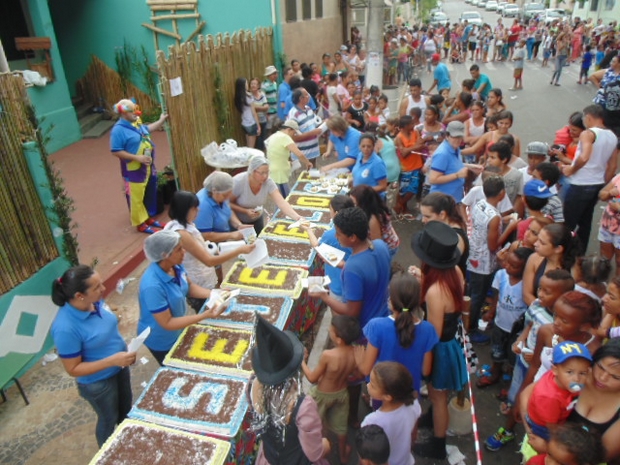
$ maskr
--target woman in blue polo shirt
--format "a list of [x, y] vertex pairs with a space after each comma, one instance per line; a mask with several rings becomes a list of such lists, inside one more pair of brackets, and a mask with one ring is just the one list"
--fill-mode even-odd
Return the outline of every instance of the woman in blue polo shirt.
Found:
[[135, 363], [136, 353], [128, 353], [126, 345], [118, 330], [118, 320], [103, 300], [104, 287], [101, 277], [91, 267], [80, 265], [68, 269], [62, 276], [53, 282], [51, 298], [54, 303], [61, 307], [52, 325], [51, 332], [60, 358], [67, 373], [76, 378], [79, 395], [90, 403], [97, 415], [96, 435], [97, 443], [101, 447], [114, 430], [116, 425], [123, 421], [132, 406], [132, 395], [128, 365]]
[[352, 170], [353, 182], [353, 187], [360, 185], [367, 185], [373, 188], [376, 192], [381, 193], [385, 192], [387, 188], [387, 171], [385, 163], [374, 151], [376, 142], [375, 136], [366, 132], [360, 139], [360, 153]]
[[138, 334], [148, 327], [152, 330], [144, 343], [161, 366], [165, 357], [174, 344], [184, 328], [208, 318], [215, 318], [224, 310], [224, 306], [206, 310], [201, 314], [186, 315], [187, 308], [186, 297], [191, 297], [197, 299], [209, 299], [211, 291], [191, 282], [182, 264], [185, 253], [180, 242], [182, 238], [178, 232], [164, 230], [155, 233], [147, 238], [144, 243], [144, 250], [146, 257], [151, 263], [141, 278], [139, 292], [140, 316], [138, 324]]
[[230, 240], [242, 240], [243, 236], [237, 229], [245, 227], [253, 227], [250, 225], [243, 225], [236, 215], [231, 209], [229, 200], [232, 195], [233, 185], [233, 178], [227, 173], [220, 171], [214, 171], [204, 180], [203, 187], [197, 194], [199, 200], [200, 208], [194, 223], [205, 239], [214, 242], [222, 242]]

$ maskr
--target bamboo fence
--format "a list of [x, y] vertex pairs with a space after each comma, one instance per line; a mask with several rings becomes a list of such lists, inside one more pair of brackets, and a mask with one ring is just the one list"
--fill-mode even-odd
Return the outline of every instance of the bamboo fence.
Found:
[[0, 74], [0, 160], [2, 168], [0, 174], [0, 294], [7, 292], [31, 276], [59, 255], [49, 224], [45, 209], [40, 200], [23, 152], [23, 142], [34, 141], [34, 130], [30, 123], [26, 109], [28, 99], [22, 78], [11, 74]]
[[[201, 188], [204, 179], [213, 169], [206, 165], [200, 154], [200, 149], [214, 141], [219, 144], [225, 140], [225, 134], [229, 134], [241, 146], [245, 146], [245, 138], [240, 121], [240, 115], [234, 106], [234, 85], [238, 77], [252, 78], [257, 76], [262, 82], [265, 67], [274, 64], [272, 29], [263, 28], [253, 34], [249, 31], [241, 31], [231, 35], [199, 36], [198, 43], [189, 42], [169, 47], [167, 59], [163, 51], [158, 51], [157, 60], [166, 110], [169, 115], [170, 139], [174, 163], [181, 189], [197, 192]], [[183, 94], [171, 97], [169, 80], [181, 77]], [[228, 108], [228, 112], [216, 104], [218, 95], [224, 98]], [[218, 94], [215, 83], [219, 76], [221, 84]]]
[[127, 91], [128, 95], [124, 95], [123, 89], [120, 76], [116, 71], [109, 67], [101, 60], [93, 55], [89, 66], [84, 76], [78, 80], [76, 85], [78, 94], [85, 102], [97, 107], [101, 106], [105, 107], [108, 111], [112, 112], [112, 106], [121, 99], [126, 98], [134, 97], [140, 106], [143, 113], [150, 114], [158, 109], [159, 103], [152, 99], [149, 95], [142, 91], [129, 81], [127, 84]]

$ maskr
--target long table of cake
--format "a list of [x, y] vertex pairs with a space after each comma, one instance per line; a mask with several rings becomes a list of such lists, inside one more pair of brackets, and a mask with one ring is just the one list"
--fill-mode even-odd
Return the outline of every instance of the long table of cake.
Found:
[[[252, 373], [250, 356], [256, 312], [280, 329], [288, 329], [300, 335], [312, 328], [323, 301], [310, 298], [302, 283], [309, 276], [324, 275], [323, 263], [311, 246], [306, 232], [278, 210], [258, 237], [266, 242], [270, 258], [267, 264], [253, 268], [247, 267], [244, 260], [235, 261], [220, 286], [229, 290], [239, 289], [241, 293], [233, 298], [220, 316], [186, 328], [133, 406], [128, 419], [123, 422], [91, 461], [91, 465], [116, 464], [150, 464], [193, 465], [252, 464], [257, 450], [256, 438], [249, 428], [250, 419], [246, 394], [248, 380]], [[319, 238], [330, 226], [329, 204], [333, 195], [346, 191], [347, 179], [342, 177], [315, 179], [303, 171], [286, 199], [296, 211], [315, 225], [315, 233]]]

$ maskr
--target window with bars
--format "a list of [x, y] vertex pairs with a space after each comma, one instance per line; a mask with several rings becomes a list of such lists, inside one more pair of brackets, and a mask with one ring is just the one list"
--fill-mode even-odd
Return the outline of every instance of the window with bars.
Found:
[[323, 0], [315, 0], [315, 17], [316, 19], [320, 19], [323, 18]]
[[292, 22], [297, 21], [297, 1], [295, 0], [286, 0], [285, 7], [285, 13], [286, 21], [288, 22]]

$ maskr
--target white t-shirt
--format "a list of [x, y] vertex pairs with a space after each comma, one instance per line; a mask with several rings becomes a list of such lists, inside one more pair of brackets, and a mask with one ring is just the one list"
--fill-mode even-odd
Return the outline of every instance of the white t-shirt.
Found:
[[498, 290], [498, 299], [495, 320], [495, 324], [504, 331], [510, 332], [515, 321], [526, 311], [528, 307], [523, 300], [523, 291], [522, 280], [514, 285], [510, 285], [510, 279], [505, 269], [501, 269], [496, 273], [492, 284], [492, 288]]
[[[195, 257], [186, 251], [183, 261], [183, 265], [191, 281], [196, 284], [207, 289], [213, 289], [217, 287], [217, 277], [214, 268], [206, 265], [200, 261]], [[192, 222], [185, 227], [176, 220], [172, 220], [165, 225], [164, 230], [173, 231], [185, 230], [200, 244], [203, 246], [208, 253], [207, 244], [202, 235]]]
[[[265, 181], [257, 194], [253, 193], [250, 187], [248, 176], [248, 171], [237, 174], [233, 178], [233, 187], [232, 192], [237, 204], [242, 207], [252, 209], [259, 206], [263, 207], [267, 200], [268, 195], [269, 195], [278, 188], [276, 184], [270, 177]], [[242, 213], [237, 213], [239, 220], [243, 222], [249, 222], [251, 219]]]
[[338, 93], [336, 86], [327, 86], [327, 95], [329, 106], [329, 110], [330, 116], [332, 116], [340, 113], [338, 102], [336, 97]]
[[378, 410], [366, 416], [362, 423], [362, 427], [369, 425], [378, 425], [383, 429], [388, 438], [390, 446], [390, 453], [388, 461], [389, 465], [413, 465], [415, 461], [411, 451], [411, 433], [421, 414], [421, 408], [419, 403], [416, 399], [413, 404], [408, 406], [403, 405], [394, 411], [388, 412], [384, 412]]
[[[493, 218], [499, 216], [499, 211], [484, 199], [478, 202], [470, 209], [472, 225], [472, 231], [470, 237], [470, 251], [467, 265], [467, 269], [472, 272], [483, 275], [489, 275], [495, 271], [497, 267], [497, 263], [496, 250], [491, 251], [489, 248], [488, 238], [489, 224]], [[501, 222], [498, 222], [498, 235], [501, 228]]]

